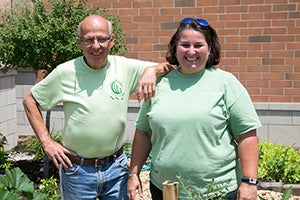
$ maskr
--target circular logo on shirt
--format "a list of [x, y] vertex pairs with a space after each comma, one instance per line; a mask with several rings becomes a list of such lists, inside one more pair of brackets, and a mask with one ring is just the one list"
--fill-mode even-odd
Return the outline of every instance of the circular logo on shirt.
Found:
[[112, 99], [123, 100], [124, 98], [124, 90], [123, 86], [121, 82], [117, 80], [114, 81], [110, 84], [111, 90], [113, 94], [110, 96]]

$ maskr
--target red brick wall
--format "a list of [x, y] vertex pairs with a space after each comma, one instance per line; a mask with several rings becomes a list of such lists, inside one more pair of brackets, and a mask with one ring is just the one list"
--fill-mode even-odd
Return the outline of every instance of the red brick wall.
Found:
[[124, 0], [88, 0], [88, 6], [98, 6], [101, 8], [109, 10], [112, 14], [119, 15], [123, 28], [127, 35], [127, 39], [129, 46], [129, 50], [126, 56], [145, 60], [149, 60], [159, 62], [164, 61], [168, 42], [175, 31], [180, 20], [184, 17], [197, 17], [207, 19], [210, 23], [218, 32], [222, 48], [222, 58], [219, 67], [235, 74], [248, 90], [254, 102], [300, 102], [300, 0], [245, 0], [241, 1], [235, 0]]
[[129, 50], [126, 56], [136, 58], [160, 62], [164, 61], [167, 45], [172, 34], [174, 33], [179, 21], [184, 17], [197, 17], [207, 19], [213, 27], [217, 30], [222, 46], [222, 58], [219, 67], [234, 73], [238, 78], [246, 87], [251, 95], [254, 102], [300, 102], [300, 0], [245, 0], [241, 1], [235, 0], [123, 0], [89, 0], [89, 5], [107, 9], [113, 14], [119, 15], [121, 20], [122, 25], [127, 35], [127, 40], [129, 44]]

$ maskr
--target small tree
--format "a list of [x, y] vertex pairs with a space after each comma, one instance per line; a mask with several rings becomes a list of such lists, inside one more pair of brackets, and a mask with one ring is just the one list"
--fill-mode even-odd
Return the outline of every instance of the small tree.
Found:
[[43, 0], [31, 0], [30, 4], [28, 0], [19, 0], [14, 5], [12, 9], [2, 11], [0, 25], [0, 60], [4, 72], [11, 68], [16, 69], [20, 67], [32, 67], [36, 72], [40, 69], [45, 69], [49, 72], [59, 64], [76, 57], [82, 55], [77, 42], [77, 28], [79, 23], [87, 16], [93, 14], [98, 14], [113, 22], [113, 30], [116, 35], [115, 44], [111, 51], [111, 54], [124, 55], [127, 50], [125, 35], [119, 22], [119, 17], [111, 15], [108, 11], [99, 9], [98, 7], [88, 9], [86, 5], [87, 0], [50, 0], [46, 7]]

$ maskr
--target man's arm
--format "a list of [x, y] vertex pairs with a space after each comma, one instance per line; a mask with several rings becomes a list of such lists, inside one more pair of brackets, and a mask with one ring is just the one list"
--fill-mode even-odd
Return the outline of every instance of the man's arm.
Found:
[[163, 76], [172, 70], [176, 68], [177, 67], [166, 62], [165, 62], [157, 65], [153, 66], [146, 67], [142, 75], [141, 76], [139, 81], [137, 93], [136, 93], [138, 101], [140, 101], [144, 99], [144, 101], [148, 101], [155, 95], [156, 85], [156, 81], [157, 77]]
[[32, 95], [30, 91], [29, 93], [25, 95], [23, 102], [24, 108], [28, 119], [32, 127], [46, 154], [53, 162], [58, 169], [59, 167], [60, 162], [64, 167], [71, 167], [72, 165], [71, 161], [70, 161], [66, 155], [66, 154], [75, 155], [77, 155], [75, 153], [63, 147], [63, 146], [56, 142], [52, 140], [43, 119], [42, 115], [38, 106], [38, 104]]

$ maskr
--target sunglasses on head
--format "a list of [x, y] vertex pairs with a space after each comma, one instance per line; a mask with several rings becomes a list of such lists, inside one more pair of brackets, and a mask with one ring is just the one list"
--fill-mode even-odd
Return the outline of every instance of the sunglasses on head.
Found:
[[198, 18], [185, 18], [181, 20], [181, 23], [186, 24], [184, 23], [189, 23], [193, 21], [195, 21], [202, 26], [208, 26], [209, 24], [209, 22], [204, 19]]

